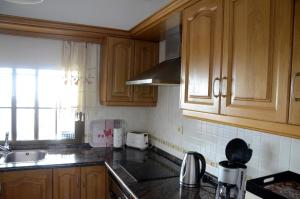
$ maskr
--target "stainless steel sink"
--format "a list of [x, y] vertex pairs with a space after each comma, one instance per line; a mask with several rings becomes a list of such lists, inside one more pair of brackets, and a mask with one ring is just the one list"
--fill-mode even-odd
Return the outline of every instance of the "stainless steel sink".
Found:
[[44, 159], [46, 154], [46, 151], [43, 151], [39, 150], [35, 151], [31, 150], [33, 151], [14, 151], [7, 154], [4, 161], [5, 163], [22, 162], [36, 162]]

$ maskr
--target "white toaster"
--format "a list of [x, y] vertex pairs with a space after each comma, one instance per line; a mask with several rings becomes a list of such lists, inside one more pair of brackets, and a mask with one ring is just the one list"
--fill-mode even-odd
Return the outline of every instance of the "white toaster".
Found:
[[127, 146], [137, 148], [143, 150], [147, 148], [148, 146], [148, 133], [141, 132], [137, 132], [133, 131], [134, 132], [128, 132], [127, 135], [126, 140], [126, 144]]

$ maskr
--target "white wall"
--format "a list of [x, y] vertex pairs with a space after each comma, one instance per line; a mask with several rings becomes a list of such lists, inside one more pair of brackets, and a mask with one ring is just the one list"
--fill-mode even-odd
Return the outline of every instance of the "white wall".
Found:
[[15, 36], [0, 34], [0, 67], [9, 67], [16, 66], [20, 67], [33, 66], [37, 66], [52, 67], [61, 65], [62, 47], [62, 41], [60, 40], [45, 39], [26, 37]]
[[148, 118], [149, 124], [148, 128], [150, 133], [154, 136], [152, 143], [157, 146], [178, 157], [183, 159], [183, 150], [190, 151], [197, 151], [203, 154], [207, 160], [207, 171], [217, 176], [217, 166], [219, 161], [225, 160], [225, 145], [232, 139], [238, 137], [243, 139], [250, 145], [253, 150], [253, 154], [252, 158], [248, 164], [248, 175], [251, 177], [256, 177], [287, 170], [291, 170], [300, 174], [300, 140], [265, 133], [261, 132], [223, 125], [183, 117], [179, 108], [179, 86], [175, 87], [166, 87], [160, 86], [158, 94], [158, 102], [157, 107], [153, 108], [149, 112]]
[[131, 28], [139, 22], [146, 18], [170, 1], [168, 0], [45, 0], [43, 3], [34, 5], [19, 5], [6, 2], [2, 0], [0, 2], [0, 13], [3, 14], [34, 18], [58, 21], [75, 23], [123, 29], [127, 30]]

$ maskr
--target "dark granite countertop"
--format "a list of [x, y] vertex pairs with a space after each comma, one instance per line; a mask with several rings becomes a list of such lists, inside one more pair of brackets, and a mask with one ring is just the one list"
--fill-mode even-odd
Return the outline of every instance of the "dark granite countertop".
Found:
[[[45, 159], [41, 160], [37, 162], [26, 162], [8, 163], [4, 163], [4, 159], [3, 155], [0, 159], [0, 171], [23, 170], [29, 169], [52, 168], [60, 167], [75, 166], [80, 166], [97, 165], [101, 164], [104, 165], [106, 159], [110, 159], [113, 154], [112, 148], [99, 148], [82, 147], [78, 148], [64, 148], [44, 149], [40, 149], [47, 152]], [[41, 150], [39, 149], [23, 149], [26, 151], [37, 150]]]
[[202, 198], [213, 199], [215, 198], [215, 187], [209, 183], [203, 182], [201, 188], [187, 189], [189, 188], [181, 188], [179, 184], [179, 177], [175, 177], [157, 180], [138, 182], [123, 169], [120, 164], [126, 162], [131, 161], [143, 163], [145, 161], [157, 161], [165, 167], [179, 174], [180, 168], [177, 160], [177, 165], [174, 161], [176, 162], [176, 158], [173, 160], [171, 156], [167, 159], [161, 155], [166, 155], [153, 150], [142, 151], [134, 149], [113, 150], [112, 148], [91, 148], [81, 147], [79, 148], [63, 148], [47, 149], [47, 154], [45, 159], [37, 162], [17, 163], [3, 163], [3, 156], [0, 160], [0, 172], [6, 171], [31, 169], [52, 168], [72, 166], [83, 166], [105, 164], [109, 171], [122, 186], [127, 191], [135, 198], [142, 198], [149, 199], [147, 198], [166, 199], [178, 198], [191, 199], [198, 199]]
[[[113, 153], [113, 157], [105, 162], [108, 168], [113, 175], [119, 180], [121, 184], [126, 187], [127, 191], [131, 193], [135, 198], [152, 199], [154, 198], [159, 199], [170, 199], [174, 198], [179, 199], [181, 198], [186, 199], [215, 199], [215, 186], [209, 183], [202, 182], [202, 188], [182, 188], [179, 184], [179, 177], [174, 177], [165, 179], [140, 182], [138, 182], [132, 177], [121, 167], [121, 163], [125, 161], [145, 162], [150, 160], [159, 162], [170, 169], [179, 173], [180, 171], [180, 166], [165, 158], [157, 152], [149, 151], [142, 151], [131, 149], [125, 149], [127, 150], [115, 151]], [[149, 170], [144, 172], [150, 172]]]

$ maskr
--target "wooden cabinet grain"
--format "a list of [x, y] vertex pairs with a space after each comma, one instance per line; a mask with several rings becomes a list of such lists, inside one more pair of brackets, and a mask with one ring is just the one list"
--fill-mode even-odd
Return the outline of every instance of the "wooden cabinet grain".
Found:
[[[157, 43], [141, 41], [135, 41], [135, 54], [134, 71], [134, 75], [137, 75], [145, 71], [150, 69], [158, 63], [158, 47]], [[156, 105], [155, 104], [157, 100], [157, 86], [134, 86], [133, 99], [134, 103], [138, 104], [139, 103], [152, 105]]]
[[289, 119], [289, 123], [292, 124], [300, 125], [300, 0], [295, 0], [294, 19], [294, 24], [293, 45], [293, 55], [292, 60], [291, 87], [290, 104]]
[[104, 166], [87, 166], [85, 167], [74, 167], [53, 169], [53, 193], [54, 199], [104, 199], [106, 194], [106, 170]]
[[1, 186], [0, 199], [53, 199], [106, 199], [106, 193], [107, 184], [106, 175], [106, 170], [105, 166], [87, 166], [83, 167], [73, 167], [49, 169], [31, 170], [4, 172], [0, 174], [0, 180]]
[[[181, 105], [184, 115], [211, 121], [284, 135], [299, 138], [300, 124], [300, 48], [300, 33], [299, 0], [223, 0], [219, 1], [213, 0], [203, 0], [184, 10], [183, 15], [183, 35], [182, 58], [183, 62], [181, 92]], [[221, 46], [221, 59], [217, 49]], [[217, 15], [218, 12], [222, 13], [218, 19]], [[218, 36], [213, 32], [218, 29]], [[218, 90], [218, 81], [220, 81], [220, 89]], [[214, 90], [214, 79], [216, 89]], [[219, 34], [223, 37], [218, 38]]]
[[223, 84], [222, 91], [224, 95], [221, 101], [221, 114], [268, 121], [285, 123], [287, 121], [289, 96], [289, 80], [291, 49], [292, 21], [292, 0], [226, 0], [224, 6], [224, 29], [223, 52], [222, 75]]
[[21, 171], [5, 172], [1, 174], [1, 191], [0, 198], [3, 199], [29, 199], [27, 198], [34, 199], [52, 199], [52, 169], [42, 169], [40, 170], [33, 170]]
[[126, 81], [135, 75], [146, 70], [155, 65], [158, 61], [158, 43], [137, 41], [130, 39], [108, 37], [104, 45], [102, 45], [102, 50], [100, 72], [100, 103], [104, 105], [115, 106], [155, 106], [157, 98], [157, 88], [152, 86], [138, 86], [126, 85]]
[[181, 84], [181, 108], [214, 113], [218, 113], [219, 107], [219, 87], [221, 71], [220, 67], [221, 63], [221, 43], [222, 35], [220, 34], [222, 31], [222, 0], [203, 0], [183, 11], [182, 61], [182, 78], [183, 84]]
[[80, 167], [70, 167], [68, 168], [58, 168], [53, 170], [53, 198], [56, 199], [80, 199]]
[[103, 56], [100, 57], [103, 59], [103, 64], [101, 64], [101, 70], [100, 74], [101, 84], [101, 101], [109, 105], [114, 105], [122, 104], [122, 102], [132, 102], [133, 88], [134, 87], [126, 85], [126, 81], [133, 76], [134, 64], [134, 41], [129, 39], [117, 38], [111, 38], [111, 37], [107, 39], [107, 43], [103, 46], [102, 50]]
[[82, 167], [81, 170], [81, 199], [104, 199], [106, 194], [106, 170], [104, 166], [91, 166], [87, 167]]

